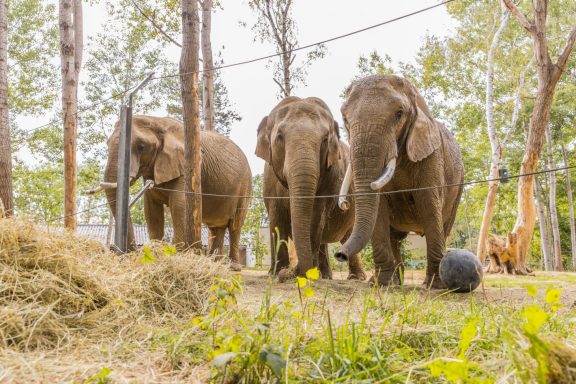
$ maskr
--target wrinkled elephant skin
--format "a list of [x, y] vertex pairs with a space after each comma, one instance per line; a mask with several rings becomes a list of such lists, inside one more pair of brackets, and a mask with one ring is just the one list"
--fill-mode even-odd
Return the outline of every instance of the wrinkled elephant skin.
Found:
[[[164, 205], [170, 209], [174, 230], [174, 244], [182, 244], [184, 240], [185, 216], [185, 194], [177, 191], [184, 191], [184, 130], [181, 122], [171, 118], [138, 115], [133, 117], [132, 132], [130, 177], [154, 181], [155, 188], [146, 191], [144, 195], [144, 210], [149, 238], [159, 240], [164, 238]], [[251, 195], [252, 181], [250, 167], [245, 156], [238, 146], [226, 137], [214, 132], [201, 131], [202, 168], [201, 183], [202, 193], [238, 196], [247, 196]], [[238, 258], [240, 233], [245, 218], [249, 200], [245, 198], [229, 198], [210, 196], [202, 196], [202, 221], [210, 230], [210, 254], [221, 255], [226, 228], [229, 230], [230, 245], [229, 254], [232, 269], [239, 270]], [[120, 128], [118, 122], [108, 142], [108, 160], [104, 175], [104, 182], [116, 182], [118, 150]], [[112, 212], [116, 215], [116, 189], [107, 189], [106, 193]], [[135, 248], [133, 229], [130, 223], [129, 228], [129, 242], [131, 250]]]
[[[426, 236], [427, 254], [426, 284], [436, 288], [442, 288], [438, 267], [445, 252], [445, 243], [454, 221], [462, 190], [462, 185], [443, 188], [437, 186], [462, 183], [464, 172], [460, 149], [454, 138], [442, 123], [433, 119], [424, 100], [411, 83], [401, 77], [389, 75], [372, 75], [354, 82], [346, 92], [346, 99], [341, 109], [345, 125], [350, 137], [350, 151], [356, 206], [354, 228], [349, 238], [337, 252], [336, 256], [344, 259], [360, 250], [371, 239], [376, 270], [375, 279], [379, 285], [401, 282], [402, 262], [400, 252], [400, 243], [410, 231]], [[374, 191], [385, 192], [424, 188], [416, 191], [375, 195]]]
[[[349, 152], [348, 146], [339, 139], [339, 128], [326, 104], [320, 99], [312, 97], [304, 99], [292, 96], [284, 99], [263, 119], [259, 126], [256, 154], [266, 161], [264, 176], [264, 196], [271, 198], [265, 200], [270, 221], [272, 265], [270, 272], [273, 276], [278, 274], [280, 282], [298, 275], [303, 276], [310, 268], [319, 267], [323, 278], [331, 278], [332, 274], [328, 261], [327, 243], [345, 240], [352, 227], [354, 212], [353, 207], [345, 212], [337, 207], [337, 197], [313, 199], [315, 196], [330, 195], [338, 195], [348, 162]], [[362, 280], [366, 278], [358, 256], [354, 255], [349, 259], [350, 273], [349, 278]], [[289, 237], [293, 239], [297, 257], [297, 265], [290, 266], [288, 250], [285, 245]], [[276, 242], [280, 245], [276, 256]], [[275, 237], [278, 229], [279, 239]], [[279, 199], [289, 197], [293, 199]]]

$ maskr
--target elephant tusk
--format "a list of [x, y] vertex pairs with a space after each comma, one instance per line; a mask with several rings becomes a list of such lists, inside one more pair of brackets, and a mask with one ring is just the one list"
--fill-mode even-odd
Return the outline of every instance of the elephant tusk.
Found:
[[350, 204], [347, 200], [347, 194], [350, 188], [352, 176], [351, 164], [348, 164], [342, 185], [339, 193], [338, 204], [341, 210], [345, 211], [350, 208]]
[[383, 173], [382, 176], [370, 184], [372, 190], [379, 190], [385, 186], [391, 179], [392, 178], [395, 171], [396, 163], [396, 157], [395, 157], [390, 160], [385, 168]]
[[115, 182], [101, 182], [100, 185], [101, 188], [104, 189], [116, 189], [117, 187], [117, 183]]
[[83, 193], [86, 195], [93, 195], [101, 192], [105, 189], [101, 186], [100, 186], [93, 188]]
[[[119, 187], [118, 186], [117, 182], [100, 182], [100, 186], [101, 187], [93, 189], [98, 191], [95, 192], [100, 192], [100, 188], [102, 188], [102, 190], [107, 189], [116, 189]], [[136, 178], [131, 176], [130, 175], [129, 183], [130, 187], [136, 180]]]

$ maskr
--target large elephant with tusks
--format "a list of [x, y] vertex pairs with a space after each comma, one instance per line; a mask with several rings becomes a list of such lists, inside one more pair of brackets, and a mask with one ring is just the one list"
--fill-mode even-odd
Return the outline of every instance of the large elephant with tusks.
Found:
[[400, 243], [410, 231], [426, 236], [427, 264], [425, 284], [434, 288], [444, 288], [439, 276], [439, 264], [445, 252], [445, 243], [453, 224], [461, 196], [464, 171], [460, 149], [454, 138], [444, 125], [433, 118], [423, 98], [411, 83], [401, 77], [390, 75], [372, 75], [354, 82], [346, 91], [346, 99], [341, 110], [350, 141], [351, 170], [354, 187], [356, 208], [353, 230], [347, 241], [336, 252], [335, 257], [344, 260], [359, 251], [371, 240], [375, 265], [375, 283], [382, 285], [400, 282], [402, 263], [400, 252]]

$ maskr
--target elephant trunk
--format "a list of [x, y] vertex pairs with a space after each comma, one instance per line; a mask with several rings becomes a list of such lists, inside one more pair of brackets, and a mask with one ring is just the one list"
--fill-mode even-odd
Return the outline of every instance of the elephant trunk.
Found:
[[290, 172], [287, 178], [291, 197], [290, 206], [292, 221], [292, 235], [294, 242], [298, 259], [297, 274], [303, 275], [314, 266], [313, 259], [313, 253], [311, 239], [312, 230], [311, 225], [314, 202], [314, 197], [316, 193], [319, 171], [318, 166], [319, 162], [317, 158], [313, 156], [311, 158], [305, 154], [300, 153], [294, 156], [294, 160], [288, 163]]
[[[373, 232], [379, 208], [380, 197], [374, 190], [375, 186], [384, 187], [377, 181], [389, 181], [393, 172], [397, 150], [394, 142], [381, 135], [382, 130], [382, 123], [374, 123], [372, 124], [364, 124], [351, 130], [351, 159], [355, 198], [355, 216], [353, 230], [347, 241], [335, 252], [335, 258], [340, 261], [347, 261], [349, 257], [361, 251], [370, 239]], [[388, 148], [387, 152], [383, 152], [383, 148]], [[388, 163], [390, 166], [385, 167]]]
[[[107, 200], [112, 214], [116, 221], [117, 216], [116, 205], [117, 190], [116, 186], [117, 176], [117, 154], [110, 153], [104, 174], [104, 183], [110, 183], [108, 188], [104, 189]], [[136, 245], [133, 227], [130, 212], [128, 215], [128, 250], [131, 251], [136, 249]]]

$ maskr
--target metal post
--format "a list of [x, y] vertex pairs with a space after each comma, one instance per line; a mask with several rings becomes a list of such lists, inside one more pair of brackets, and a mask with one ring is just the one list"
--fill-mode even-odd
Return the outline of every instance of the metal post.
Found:
[[129, 203], [130, 171], [131, 139], [131, 106], [123, 104], [121, 108], [120, 120], [121, 128], [118, 155], [117, 188], [116, 199], [116, 221], [114, 243], [116, 250], [122, 253], [128, 252], [128, 229], [129, 211], [128, 207]]
[[130, 166], [131, 148], [132, 112], [132, 103], [134, 94], [150, 81], [155, 72], [151, 72], [148, 76], [129, 93], [125, 103], [121, 107], [120, 121], [121, 127], [118, 156], [117, 187], [116, 202], [116, 213], [117, 211], [114, 241], [114, 246], [119, 253], [126, 253], [128, 250], [128, 233], [129, 211]]

